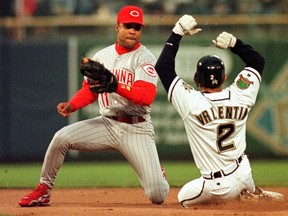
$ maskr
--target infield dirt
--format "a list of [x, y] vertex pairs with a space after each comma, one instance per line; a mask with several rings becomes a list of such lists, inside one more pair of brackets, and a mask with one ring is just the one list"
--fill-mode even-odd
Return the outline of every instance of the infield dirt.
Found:
[[172, 188], [166, 202], [161, 205], [154, 205], [149, 202], [141, 188], [96, 188], [74, 189], [60, 189], [54, 188], [52, 192], [52, 197], [50, 206], [36, 207], [21, 208], [18, 204], [19, 199], [31, 191], [28, 189], [0, 189], [0, 215], [11, 216], [9, 215], [26, 216], [30, 215], [37, 216], [52, 216], [57, 215], [82, 216], [99, 215], [104, 216], [108, 215], [127, 216], [171, 216], [184, 216], [188, 215], [207, 216], [282, 216], [288, 216], [288, 187], [278, 188], [264, 188], [266, 189], [282, 193], [285, 197], [285, 202], [245, 202], [235, 201], [223, 204], [211, 205], [197, 205], [192, 208], [186, 209], [181, 206], [177, 200], [177, 194], [180, 188]]

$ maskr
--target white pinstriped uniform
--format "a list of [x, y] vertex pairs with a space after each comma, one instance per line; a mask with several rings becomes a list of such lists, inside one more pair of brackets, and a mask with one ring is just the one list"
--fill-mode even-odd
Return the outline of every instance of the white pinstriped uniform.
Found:
[[[195, 203], [200, 203], [209, 200], [221, 200], [234, 199], [238, 197], [241, 191], [246, 190], [254, 191], [255, 185], [252, 177], [250, 164], [247, 156], [243, 154], [246, 147], [246, 123], [250, 109], [254, 105], [260, 85], [261, 77], [259, 73], [253, 68], [247, 67], [239, 73], [232, 85], [222, 91], [208, 94], [197, 91], [178, 77], [176, 77], [170, 86], [168, 94], [168, 98], [172, 103], [180, 115], [183, 120], [192, 152], [194, 160], [202, 175], [203, 176], [184, 185], [178, 195], [178, 199], [185, 205], [189, 205]], [[214, 173], [220, 171], [222, 178], [215, 178]], [[239, 84], [247, 82], [245, 88], [241, 89]], [[241, 157], [241, 161], [236, 160]]]
[[[115, 50], [115, 46], [113, 45], [98, 52], [93, 58], [93, 59], [98, 61], [104, 64], [104, 66], [117, 76], [119, 82], [124, 83], [131, 86], [133, 82], [139, 80], [143, 80], [157, 85], [158, 77], [155, 71], [154, 66], [155, 62], [155, 58], [152, 54], [146, 47], [142, 45], [137, 49], [133, 51], [119, 56]], [[147, 115], [147, 118], [149, 118], [150, 111], [150, 107], [144, 106], [140, 106], [136, 105], [130, 101], [125, 99], [119, 95], [115, 93], [111, 94], [102, 94], [99, 98], [100, 113], [103, 115], [110, 116], [128, 115], [129, 116], [142, 116]]]
[[[168, 195], [169, 189], [168, 183], [163, 176], [155, 143], [154, 130], [150, 117], [150, 107], [137, 105], [126, 99], [116, 93], [105, 93], [99, 95], [98, 99], [100, 110], [100, 116], [90, 119], [78, 122], [67, 126], [58, 131], [54, 136], [45, 155], [40, 181], [53, 187], [57, 172], [63, 163], [66, 154], [69, 149], [92, 152], [103, 150], [118, 150], [129, 162], [136, 173], [145, 192], [149, 199], [154, 203], [162, 203]], [[120, 55], [115, 51], [115, 45], [111, 45], [98, 52], [93, 58], [104, 64], [105, 67], [115, 74], [119, 82], [124, 83], [131, 86], [136, 80], [143, 80], [152, 83], [156, 85], [158, 80], [154, 67], [156, 60], [152, 54], [146, 47], [142, 45], [136, 50]], [[147, 121], [140, 123], [128, 124], [113, 120], [104, 116], [143, 116]]]

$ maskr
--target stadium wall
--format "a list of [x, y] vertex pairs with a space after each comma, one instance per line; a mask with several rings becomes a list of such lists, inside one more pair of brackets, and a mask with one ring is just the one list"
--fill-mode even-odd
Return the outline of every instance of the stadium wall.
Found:
[[[0, 45], [0, 100], [1, 104], [0, 113], [0, 161], [7, 162], [30, 161], [42, 161], [49, 143], [56, 131], [69, 123], [95, 116], [99, 109], [96, 104], [77, 112], [69, 119], [63, 118], [58, 115], [55, 108], [59, 101], [65, 101], [80, 87], [82, 78], [80, 74], [76, 75], [79, 65], [83, 53], [90, 58], [98, 50], [108, 44], [97, 40], [91, 41], [78, 40], [76, 49], [69, 49], [69, 41], [29, 41], [18, 43], [1, 40]], [[284, 41], [260, 40], [255, 41], [249, 40], [266, 58], [266, 66], [263, 77], [262, 84], [256, 104], [252, 109], [247, 127], [247, 153], [254, 158], [277, 158], [281, 157], [288, 158], [288, 103], [287, 88], [288, 72], [287, 51], [288, 43]], [[171, 104], [167, 101], [167, 97], [161, 83], [159, 83], [157, 99], [152, 106], [152, 119], [154, 123], [156, 140], [161, 160], [192, 160], [190, 149], [182, 121]], [[244, 66], [240, 60], [229, 52], [212, 47], [210, 41], [204, 40], [191, 41], [190, 39], [183, 39], [176, 61], [176, 69], [179, 75], [193, 85], [193, 77], [197, 60], [204, 54], [214, 53], [220, 56], [224, 60], [229, 79], [227, 83], [231, 83], [236, 75]], [[115, 153], [81, 153], [73, 151], [68, 155], [67, 160], [101, 160], [105, 159], [114, 160], [123, 159], [122, 155]], [[159, 40], [152, 43], [146, 43], [148, 48], [158, 57], [165, 40]], [[73, 75], [71, 77], [71, 70], [74, 70]], [[70, 69], [73, 64], [74, 69]]]

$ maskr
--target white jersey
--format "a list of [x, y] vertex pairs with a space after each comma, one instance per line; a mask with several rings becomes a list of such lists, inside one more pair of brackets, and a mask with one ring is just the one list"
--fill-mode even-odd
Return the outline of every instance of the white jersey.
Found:
[[[144, 46], [142, 45], [135, 50], [124, 54], [119, 55], [116, 51], [115, 44], [98, 51], [92, 59], [100, 62], [117, 77], [118, 82], [123, 83], [127, 85], [132, 86], [135, 81], [140, 80], [146, 81], [152, 83], [156, 86], [157, 85], [158, 77], [154, 67], [156, 60], [155, 56]], [[116, 93], [104, 93], [99, 95], [98, 99], [100, 110], [100, 114], [107, 116], [145, 116], [149, 115], [151, 110], [150, 106], [140, 106], [135, 104], [121, 96]]]
[[[170, 188], [161, 167], [157, 150], [155, 143], [154, 130], [150, 116], [150, 106], [139, 106], [131, 102], [115, 93], [103, 93], [98, 96], [101, 115], [94, 118], [86, 119], [64, 127], [55, 134], [49, 145], [44, 161], [40, 181], [52, 187], [54, 183], [57, 173], [64, 161], [65, 156], [69, 149], [87, 152], [95, 152], [107, 150], [115, 150], [120, 152], [128, 161], [139, 179], [141, 185], [144, 189], [146, 196], [150, 199], [152, 203], [163, 203], [168, 194]], [[94, 60], [99, 61], [117, 77], [118, 81], [128, 86], [132, 86], [135, 81], [140, 80], [150, 82], [156, 86], [158, 77], [155, 70], [154, 66], [156, 59], [143, 45], [139, 46], [136, 50], [120, 55], [118, 55], [115, 49], [115, 44], [100, 51], [94, 56]], [[106, 117], [108, 116], [129, 117], [126, 119], [132, 119], [136, 116], [141, 116], [146, 120], [139, 122], [127, 122]]]
[[168, 100], [171, 101], [175, 108], [183, 119], [188, 138], [195, 162], [201, 173], [208, 173], [219, 170], [229, 165], [237, 159], [244, 151], [246, 147], [245, 133], [248, 114], [251, 108], [255, 103], [261, 80], [260, 74], [253, 68], [247, 67], [238, 74], [232, 85], [220, 92], [214, 93], [203, 93], [197, 91], [177, 76], [170, 86], [168, 94]]

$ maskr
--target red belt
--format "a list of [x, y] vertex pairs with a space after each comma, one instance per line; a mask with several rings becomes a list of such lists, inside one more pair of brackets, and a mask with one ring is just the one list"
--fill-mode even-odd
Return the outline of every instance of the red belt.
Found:
[[144, 122], [146, 120], [141, 116], [134, 116], [130, 117], [124, 116], [105, 116], [108, 118], [121, 122], [131, 124]]

